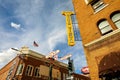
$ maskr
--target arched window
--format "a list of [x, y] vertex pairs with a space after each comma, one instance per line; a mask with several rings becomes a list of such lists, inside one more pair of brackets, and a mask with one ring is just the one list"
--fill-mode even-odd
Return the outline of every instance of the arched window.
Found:
[[111, 17], [112, 21], [113, 21], [117, 28], [120, 28], [120, 12], [116, 12], [112, 14]]
[[99, 21], [98, 24], [97, 24], [100, 30], [102, 35], [106, 34], [112, 31], [112, 29], [110, 25], [106, 19], [103, 19]]

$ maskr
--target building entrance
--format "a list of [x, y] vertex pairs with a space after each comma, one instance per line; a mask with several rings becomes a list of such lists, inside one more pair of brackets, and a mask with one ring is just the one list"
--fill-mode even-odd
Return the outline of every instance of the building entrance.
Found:
[[120, 80], [120, 52], [113, 52], [109, 54], [104, 56], [100, 62], [99, 65], [99, 74], [100, 80]]
[[109, 73], [103, 74], [99, 76], [101, 80], [120, 80], [120, 71], [112, 72], [113, 71], [108, 72], [110, 71], [107, 72]]

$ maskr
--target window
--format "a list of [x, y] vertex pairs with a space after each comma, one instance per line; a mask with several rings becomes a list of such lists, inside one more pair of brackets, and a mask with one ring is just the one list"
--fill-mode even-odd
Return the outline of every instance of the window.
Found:
[[32, 76], [33, 68], [33, 66], [29, 65], [28, 64], [26, 71], [26, 75], [28, 76]]
[[15, 63], [13, 63], [12, 66], [11, 66], [7, 76], [6, 80], [10, 80], [11, 76], [15, 66]]
[[97, 12], [101, 10], [106, 6], [104, 2], [101, 0], [92, 0], [91, 5], [93, 8], [95, 12]]
[[36, 67], [34, 71], [34, 76], [36, 77], [40, 77], [40, 68], [38, 67]]
[[112, 29], [107, 20], [106, 19], [102, 19], [104, 20], [100, 20], [98, 23], [98, 26], [102, 34], [103, 35], [108, 33], [112, 31]]
[[115, 13], [111, 15], [111, 18], [114, 23], [118, 29], [119, 27], [120, 29], [120, 12], [115, 12]]
[[16, 75], [22, 75], [23, 70], [24, 66], [24, 64], [20, 64], [18, 67]]

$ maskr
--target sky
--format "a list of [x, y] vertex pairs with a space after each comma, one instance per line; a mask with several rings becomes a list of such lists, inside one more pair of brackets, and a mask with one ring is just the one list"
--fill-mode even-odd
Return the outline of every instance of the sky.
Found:
[[[75, 45], [71, 47], [72, 46], [68, 46], [67, 41], [66, 29], [65, 18], [61, 13], [63, 11], [74, 11], [73, 5], [72, 4], [72, 0], [0, 0], [0, 45], [1, 43], [0, 50], [0, 68], [2, 68], [4, 66], [17, 55], [16, 52], [11, 49], [11, 48], [15, 48], [19, 49], [24, 46], [30, 47], [28, 48], [44, 55], [48, 55], [51, 52], [56, 50], [60, 50], [60, 53], [59, 51], [58, 56], [62, 57], [68, 54], [72, 54], [71, 60], [72, 59], [73, 59], [76, 73], [81, 73], [81, 68], [87, 66], [81, 41], [77, 41]], [[40, 47], [34, 47], [33, 45], [33, 41], [36, 41], [39, 46]], [[66, 63], [67, 63], [67, 60], [63, 60], [65, 61], [60, 61]]]

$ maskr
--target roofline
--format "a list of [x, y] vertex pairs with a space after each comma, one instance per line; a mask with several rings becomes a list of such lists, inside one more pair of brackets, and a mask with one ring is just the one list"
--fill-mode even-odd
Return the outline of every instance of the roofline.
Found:
[[11, 60], [4, 66], [0, 69], [0, 71], [3, 69], [16, 59], [19, 57], [17, 56], [15, 57]]

